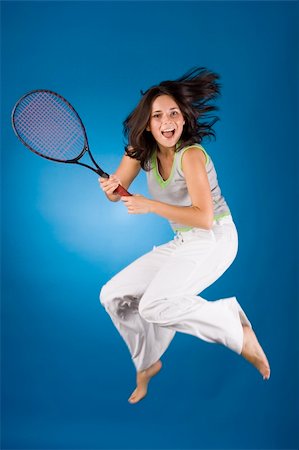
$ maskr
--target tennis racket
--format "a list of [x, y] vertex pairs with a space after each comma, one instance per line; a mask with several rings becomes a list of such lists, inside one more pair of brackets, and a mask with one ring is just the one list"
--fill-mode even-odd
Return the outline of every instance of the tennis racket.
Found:
[[[82, 121], [72, 105], [64, 98], [60, 95], [50, 90], [33, 90], [20, 98], [14, 107], [12, 113], [12, 126], [16, 135], [27, 148], [38, 155], [49, 160], [62, 163], [77, 164], [88, 168], [104, 178], [109, 178], [109, 175], [101, 169], [94, 159], [89, 148], [86, 131]], [[119, 185], [114, 192], [122, 196], [128, 196], [132, 195], [126, 189]], [[94, 167], [79, 161], [87, 152], [94, 166]]]

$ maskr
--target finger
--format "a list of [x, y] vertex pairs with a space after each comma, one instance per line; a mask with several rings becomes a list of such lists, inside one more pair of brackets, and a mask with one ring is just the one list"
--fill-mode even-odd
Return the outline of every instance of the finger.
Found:
[[114, 195], [118, 195], [116, 192], [115, 194], [115, 190], [117, 186], [115, 187], [113, 187], [113, 188], [106, 191], [107, 194], [112, 195], [113, 194]]
[[109, 187], [117, 187], [119, 185], [118, 181], [110, 181], [108, 182], [107, 182], [106, 186]]
[[104, 188], [109, 188], [111, 185], [112, 184], [106, 181], [102, 181], [101, 179], [100, 183], [100, 187], [106, 189]]
[[100, 185], [105, 189], [114, 189], [112, 188], [116, 189], [119, 184], [116, 182], [104, 182]]
[[109, 178], [109, 180], [116, 182], [119, 182], [117, 183], [121, 184], [120, 179], [114, 175], [111, 175]]

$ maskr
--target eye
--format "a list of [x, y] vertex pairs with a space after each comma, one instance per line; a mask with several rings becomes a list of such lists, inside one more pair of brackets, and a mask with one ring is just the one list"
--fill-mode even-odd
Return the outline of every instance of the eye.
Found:
[[160, 116], [160, 114], [158, 113], [156, 113], [151, 116], [154, 118], [159, 118]]
[[171, 115], [174, 116], [178, 115], [178, 111], [173, 111], [172, 110]]

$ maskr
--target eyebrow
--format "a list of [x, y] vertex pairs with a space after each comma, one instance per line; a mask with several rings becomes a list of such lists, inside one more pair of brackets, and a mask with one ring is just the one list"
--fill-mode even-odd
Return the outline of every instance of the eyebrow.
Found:
[[[169, 109], [171, 110], [180, 109], [177, 107], [173, 107], [171, 108]], [[161, 110], [156, 110], [154, 111], [153, 112], [153, 113], [162, 112]]]

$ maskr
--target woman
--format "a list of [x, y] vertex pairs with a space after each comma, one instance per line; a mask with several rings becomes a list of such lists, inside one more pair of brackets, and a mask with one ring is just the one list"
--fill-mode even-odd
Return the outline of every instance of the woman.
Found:
[[[211, 343], [221, 343], [245, 358], [255, 366], [266, 380], [270, 377], [269, 363], [257, 339], [250, 322], [235, 297], [207, 301], [197, 295], [220, 277], [232, 263], [236, 256], [238, 247], [238, 234], [228, 205], [221, 193], [215, 168], [211, 158], [201, 145], [203, 138], [215, 134], [211, 126], [216, 122], [208, 123], [203, 121], [206, 113], [218, 108], [205, 103], [219, 95], [218, 75], [203, 68], [196, 68], [176, 80], [163, 82], [146, 90], [137, 106], [124, 122], [124, 129], [128, 142], [125, 153], [116, 172], [109, 179], [99, 178], [100, 186], [110, 201], [122, 201], [130, 214], [143, 214], [152, 213], [167, 218], [174, 232], [174, 239], [154, 248], [117, 274], [101, 289], [100, 300], [128, 347], [137, 372], [137, 386], [129, 399], [129, 403], [136, 403], [146, 396], [149, 379], [158, 373], [162, 366], [160, 359], [177, 331], [190, 334]], [[146, 171], [149, 190], [153, 199], [138, 195], [120, 197], [114, 192], [119, 183], [127, 190], [141, 169]]]

